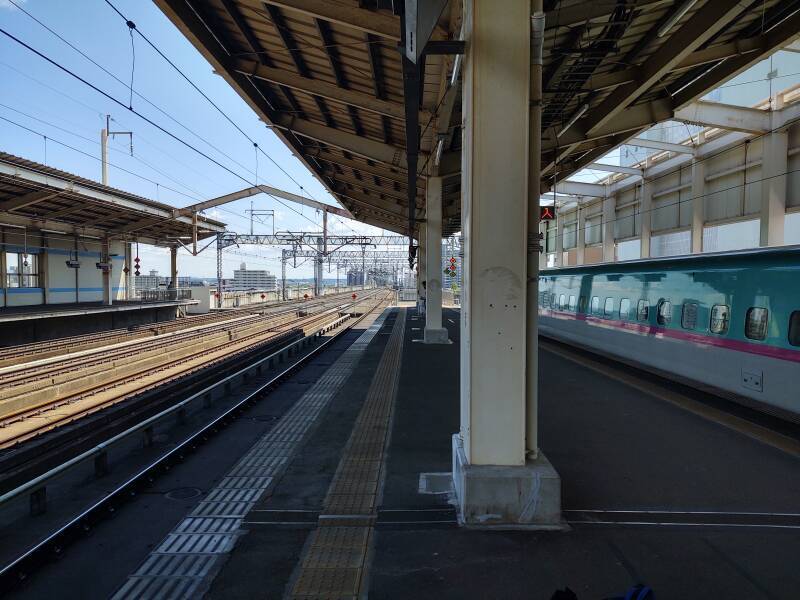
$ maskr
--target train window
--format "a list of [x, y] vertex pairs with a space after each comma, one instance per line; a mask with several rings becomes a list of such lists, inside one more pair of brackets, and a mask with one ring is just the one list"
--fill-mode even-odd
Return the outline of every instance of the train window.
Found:
[[569, 300], [569, 310], [573, 312], [575, 312], [577, 307], [577, 303], [576, 296], [572, 295], [570, 295]]
[[657, 320], [658, 324], [662, 325], [666, 325], [670, 323], [672, 318], [672, 309], [671, 302], [667, 300], [662, 300], [658, 303], [657, 314]]
[[630, 309], [631, 303], [629, 299], [623, 298], [620, 303], [620, 318], [627, 321], [630, 317]]
[[648, 321], [649, 317], [649, 302], [646, 300], [639, 300], [637, 307], [637, 319], [640, 321]]
[[612, 317], [614, 312], [614, 301], [612, 297], [607, 297], [605, 301], [604, 310], [604, 316], [608, 317]]
[[745, 333], [747, 338], [755, 340], [763, 340], [766, 338], [768, 321], [768, 309], [760, 307], [752, 307], [748, 309], [746, 316]]
[[795, 311], [790, 315], [788, 338], [789, 343], [794, 346], [800, 346], [800, 311]]
[[586, 313], [587, 311], [587, 297], [583, 296], [580, 296], [579, 299], [578, 310], [582, 313]]
[[591, 310], [592, 314], [600, 314], [600, 301], [599, 297], [595, 296], [596, 297], [592, 297], [591, 306]]
[[712, 333], [719, 334], [726, 334], [729, 328], [730, 314], [730, 308], [726, 305], [713, 305], [711, 312], [710, 329]]
[[698, 303], [684, 303], [683, 307], [682, 307], [681, 324], [684, 329], [695, 329], [697, 324], [698, 310]]
[[559, 298], [559, 309], [562, 310], [566, 309], [566, 296], [565, 294], [561, 294]]

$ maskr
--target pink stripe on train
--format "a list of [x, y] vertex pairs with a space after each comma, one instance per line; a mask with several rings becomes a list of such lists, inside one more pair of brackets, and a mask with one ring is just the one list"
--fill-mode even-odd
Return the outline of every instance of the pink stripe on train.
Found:
[[602, 318], [594, 316], [549, 309], [540, 309], [540, 314], [554, 318], [568, 320], [583, 320], [593, 325], [613, 329], [621, 329], [633, 333], [661, 338], [670, 338], [693, 343], [699, 345], [721, 347], [726, 349], [795, 362], [800, 362], [800, 351], [771, 346], [766, 344], [760, 344], [684, 331], [674, 330], [648, 324], [646, 325], [636, 322]]

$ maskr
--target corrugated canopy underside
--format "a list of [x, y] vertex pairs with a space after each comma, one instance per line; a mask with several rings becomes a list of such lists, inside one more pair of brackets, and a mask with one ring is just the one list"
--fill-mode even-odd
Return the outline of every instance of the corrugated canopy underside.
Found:
[[[409, 201], [402, 64], [399, 48], [401, 3], [377, 0], [156, 0], [157, 4], [326, 187], [359, 220], [400, 233], [406, 232]], [[800, 28], [800, 0], [697, 0], [687, 11], [685, 0], [545, 0], [546, 28], [544, 44], [543, 185], [548, 188], [655, 123], [669, 119], [674, 110], [700, 97], [789, 41]], [[460, 97], [450, 106], [444, 101], [454, 67], [454, 55], [428, 55], [422, 75], [420, 111], [420, 157], [416, 189], [417, 217], [424, 217], [424, 176], [435, 166], [444, 178], [445, 235], [460, 229]], [[450, 0], [437, 25], [436, 39], [458, 39], [461, 26], [461, 0]], [[432, 156], [440, 139], [444, 145], [440, 162]]]

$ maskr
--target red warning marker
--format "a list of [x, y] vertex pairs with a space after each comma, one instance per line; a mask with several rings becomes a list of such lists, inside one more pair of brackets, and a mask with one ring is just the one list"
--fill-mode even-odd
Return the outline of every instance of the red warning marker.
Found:
[[353, 293], [352, 296], [351, 296], [354, 301], [357, 297], [357, 294]]
[[304, 299], [308, 299], [309, 298], [308, 294], [304, 294]]
[[266, 295], [262, 293], [260, 297], [261, 297], [262, 300], [264, 300], [266, 296], [264, 296]]

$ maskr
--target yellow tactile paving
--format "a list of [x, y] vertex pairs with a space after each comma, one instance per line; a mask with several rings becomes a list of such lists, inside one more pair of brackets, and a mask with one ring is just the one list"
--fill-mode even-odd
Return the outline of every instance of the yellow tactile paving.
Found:
[[[405, 325], [405, 310], [400, 310], [383, 354], [328, 491], [320, 518], [320, 527], [311, 534], [304, 557], [297, 569], [290, 597], [298, 600], [355, 598], [359, 596], [367, 563], [368, 548], [376, 515], [384, 453], [389, 433], [389, 424], [397, 386]], [[339, 526], [347, 521], [348, 526]]]

